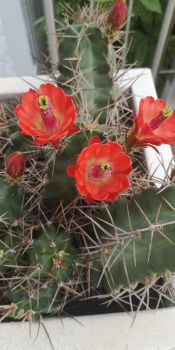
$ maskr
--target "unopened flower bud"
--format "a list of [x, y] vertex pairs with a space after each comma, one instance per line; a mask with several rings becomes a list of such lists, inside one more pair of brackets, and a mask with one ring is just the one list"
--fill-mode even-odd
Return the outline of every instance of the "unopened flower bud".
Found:
[[110, 11], [108, 15], [108, 22], [111, 27], [113, 30], [117, 30], [120, 28], [121, 28], [125, 21], [127, 16], [127, 6], [125, 0], [116, 0]]
[[19, 176], [23, 175], [25, 170], [25, 161], [26, 163], [25, 155], [21, 152], [19, 150], [8, 155], [5, 160], [6, 170], [9, 175], [18, 177]]

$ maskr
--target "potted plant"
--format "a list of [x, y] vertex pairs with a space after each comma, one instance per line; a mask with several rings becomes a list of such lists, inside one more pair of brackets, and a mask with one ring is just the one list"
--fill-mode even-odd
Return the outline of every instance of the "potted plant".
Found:
[[[107, 16], [99, 10], [88, 16], [86, 7], [78, 16], [78, 23], [74, 17], [70, 22], [66, 21], [61, 32], [59, 70], [60, 74], [55, 83], [41, 83], [37, 90], [31, 89], [23, 94], [22, 99], [16, 108], [18, 123], [13, 118], [5, 118], [3, 113], [1, 147], [2, 171], [0, 191], [0, 219], [1, 231], [0, 252], [2, 291], [1, 320], [29, 320], [30, 326], [34, 320], [45, 327], [45, 320], [51, 316], [59, 317], [84, 315], [105, 312], [101, 305], [106, 303], [110, 312], [125, 310], [129, 312], [160, 306], [173, 301], [171, 284], [175, 268], [174, 249], [174, 198], [173, 171], [169, 175], [170, 164], [163, 170], [169, 177], [168, 185], [158, 174], [161, 168], [157, 167], [148, 172], [143, 151], [148, 149], [155, 155], [160, 144], [173, 144], [175, 140], [174, 127], [175, 113], [166, 106], [166, 102], [156, 97], [153, 85], [149, 85], [149, 92], [138, 91], [141, 98], [137, 112], [132, 111], [132, 100], [128, 88], [128, 78], [135, 94], [144, 76], [150, 84], [150, 70], [145, 70], [139, 78], [139, 71], [129, 72], [121, 70], [122, 54], [121, 46], [113, 50], [111, 43], [120, 41], [120, 28], [124, 22], [126, 14], [126, 3], [117, 0]], [[105, 316], [88, 317], [81, 320], [95, 324], [103, 322]], [[64, 336], [60, 342], [63, 349], [70, 348], [70, 339]], [[99, 344], [92, 339], [93, 348], [103, 349], [108, 337]], [[125, 315], [115, 314], [106, 319], [109, 326], [115, 316], [125, 319]], [[57, 320], [46, 323], [55, 331]], [[82, 343], [75, 342], [71, 348], [83, 348]], [[158, 165], [163, 163], [159, 152], [153, 159], [161, 159]], [[72, 325], [75, 321], [70, 318], [64, 321]], [[134, 102], [138, 107], [138, 95]], [[150, 164], [150, 157], [146, 156], [147, 163]], [[113, 80], [113, 72], [118, 71]], [[157, 190], [157, 180], [161, 189]], [[119, 64], [116, 68], [116, 56]], [[3, 339], [2, 349], [6, 345]], [[116, 21], [116, 13], [120, 14]]]

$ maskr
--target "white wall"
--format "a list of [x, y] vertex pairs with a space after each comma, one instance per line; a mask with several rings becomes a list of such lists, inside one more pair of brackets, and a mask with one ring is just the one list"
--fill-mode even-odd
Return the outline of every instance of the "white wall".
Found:
[[19, 75], [31, 75], [36, 73], [36, 65], [32, 57], [30, 48], [29, 41], [27, 34], [27, 30], [23, 14], [22, 4], [21, 0], [0, 0], [0, 77], [5, 77]]

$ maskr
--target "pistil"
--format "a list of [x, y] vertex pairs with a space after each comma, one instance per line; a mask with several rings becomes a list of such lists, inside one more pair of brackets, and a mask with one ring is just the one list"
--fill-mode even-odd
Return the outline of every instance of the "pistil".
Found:
[[172, 113], [171, 109], [167, 106], [165, 106], [159, 114], [159, 115], [154, 118], [153, 118], [149, 124], [149, 126], [150, 126], [152, 130], [156, 130], [162, 123], [162, 122], [167, 119], [166, 118], [171, 116], [172, 114]]
[[51, 104], [48, 97], [46, 96], [41, 95], [38, 100], [39, 105], [40, 109], [40, 113], [42, 118], [45, 129], [45, 130], [49, 135], [49, 133], [53, 133], [57, 128], [57, 121], [53, 113], [51, 106]]

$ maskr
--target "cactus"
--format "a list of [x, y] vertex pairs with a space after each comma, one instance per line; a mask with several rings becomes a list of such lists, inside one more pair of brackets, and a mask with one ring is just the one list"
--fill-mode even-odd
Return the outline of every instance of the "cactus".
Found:
[[[40, 274], [41, 279], [46, 278], [50, 275], [57, 283], [69, 281], [71, 277], [71, 270], [74, 263], [75, 255], [77, 250], [72, 246], [70, 233], [62, 233], [57, 236], [54, 228], [49, 230], [45, 230], [38, 238], [34, 240], [29, 253], [30, 262], [29, 269], [29, 274], [33, 269], [33, 265], [38, 266], [41, 271]], [[34, 277], [38, 275], [37, 268], [32, 275]]]
[[10, 135], [10, 143], [11, 143], [9, 147], [8, 148], [7, 153], [10, 153], [14, 151], [26, 151], [28, 147], [28, 149], [30, 149], [31, 143], [30, 139], [23, 135], [18, 132], [20, 131], [16, 131]]
[[21, 242], [21, 241], [17, 235], [15, 233], [9, 232], [4, 231], [4, 235], [3, 239], [0, 240], [0, 272], [8, 271], [12, 265], [15, 268], [17, 265], [17, 261], [18, 249]]
[[[140, 283], [144, 283], [146, 278], [175, 272], [175, 261], [174, 257], [175, 247], [175, 237], [174, 233], [175, 227], [174, 213], [175, 203], [175, 186], [173, 185], [158, 194], [156, 189], [146, 190], [139, 194], [134, 195], [131, 200], [124, 198], [113, 204], [109, 208], [109, 212], [104, 208], [97, 214], [97, 218], [93, 217], [96, 223], [96, 230], [103, 244], [103, 249], [100, 248], [101, 252], [92, 256], [92, 278], [96, 283], [96, 287], [100, 286], [104, 288], [108, 291], [117, 290], [131, 286], [136, 286]], [[105, 238], [105, 229], [108, 234]], [[109, 241], [109, 235], [112, 237]]]
[[60, 200], [70, 203], [76, 196], [76, 190], [72, 180], [66, 173], [66, 169], [70, 163], [75, 161], [77, 155], [83, 147], [83, 143], [86, 144], [87, 142], [84, 133], [79, 133], [72, 136], [65, 147], [61, 153], [57, 153], [55, 158], [49, 162], [47, 175], [48, 177], [48, 184], [43, 190], [43, 196], [48, 207], [52, 207], [56, 206]]
[[[27, 249], [27, 258], [23, 259], [23, 263], [26, 264], [26, 271], [25, 276], [21, 276], [21, 282], [12, 288], [11, 289], [7, 296], [10, 302], [17, 305], [15, 312], [13, 317], [19, 319], [24, 318], [26, 313], [30, 310], [35, 320], [40, 318], [41, 314], [56, 313], [59, 308], [58, 299], [61, 304], [61, 294], [58, 293], [65, 283], [70, 281], [73, 277], [73, 268], [75, 261], [76, 250], [72, 244], [72, 234], [64, 232], [58, 236], [54, 227], [53, 226], [48, 229], [44, 228], [42, 233], [39, 233], [38, 237], [30, 242], [30, 246]], [[13, 256], [12, 264], [16, 260], [16, 268], [18, 268], [19, 261], [19, 257], [16, 253], [16, 257]], [[18, 237], [18, 247], [16, 244], [16, 248], [21, 249], [21, 245]], [[23, 242], [23, 251], [26, 250]], [[15, 245], [14, 238], [12, 243]]]
[[[21, 320], [22, 319], [30, 321], [40, 321], [42, 314], [48, 315], [48, 313], [51, 315], [57, 313], [59, 308], [58, 305], [58, 301], [55, 297], [55, 301], [52, 306], [51, 303], [55, 295], [56, 291], [56, 285], [52, 284], [48, 285], [45, 285], [39, 289], [36, 282], [36, 286], [32, 286], [17, 290], [11, 290], [8, 295], [9, 300], [11, 300], [14, 302], [10, 304], [15, 306], [15, 310], [10, 316], [17, 320]], [[57, 308], [55, 303], [57, 302]]]
[[[55, 80], [64, 90], [50, 84], [42, 84], [38, 91], [31, 90], [22, 98], [22, 104], [17, 107], [19, 125], [0, 114], [1, 130], [0, 146], [1, 150], [0, 209], [0, 273], [2, 280], [1, 307], [2, 318], [8, 317], [18, 320], [41, 320], [43, 316], [62, 314], [65, 306], [71, 299], [88, 296], [103, 299], [109, 297], [110, 301], [117, 298], [125, 303], [125, 296], [129, 297], [133, 295], [141, 299], [140, 303], [144, 304], [144, 294], [148, 288], [154, 288], [159, 294], [158, 303], [163, 293], [154, 282], [161, 276], [167, 286], [175, 271], [174, 247], [175, 241], [174, 230], [175, 186], [172, 178], [167, 188], [163, 182], [160, 192], [155, 188], [140, 159], [141, 154], [127, 148], [128, 121], [131, 112], [124, 95], [117, 95], [117, 108], [113, 111], [115, 90], [112, 77], [112, 67], [116, 67], [116, 56], [111, 56], [109, 39], [112, 35], [103, 15], [104, 21], [99, 27], [92, 17], [87, 21], [87, 8], [77, 21], [67, 21], [61, 36], [59, 51], [59, 67], [60, 75]], [[152, 115], [156, 127], [166, 116]], [[154, 140], [154, 130], [143, 127], [142, 131], [151, 133], [151, 140]], [[155, 101], [148, 97], [146, 108]], [[70, 93], [77, 104], [76, 108], [71, 97], [63, 93]], [[160, 100], [151, 113], [162, 105]], [[168, 117], [173, 120], [171, 112], [168, 108]], [[130, 297], [131, 309], [135, 308]], [[138, 128], [136, 124], [132, 132]], [[141, 284], [141, 292], [137, 291]], [[20, 163], [21, 156], [24, 162]]]
[[110, 70], [109, 59], [109, 48], [106, 40], [104, 39], [102, 31], [93, 24], [89, 25], [77, 24], [71, 24], [69, 28], [66, 29], [62, 36], [59, 46], [59, 64], [58, 68], [60, 73], [58, 80], [58, 86], [64, 88], [69, 94], [73, 94], [78, 104], [82, 114], [84, 114], [90, 118], [98, 117], [103, 123], [106, 119], [106, 115], [109, 108], [114, 107], [114, 91], [112, 73]]
[[22, 206], [22, 202], [24, 193], [23, 188], [21, 188], [14, 184], [10, 184], [5, 181], [2, 178], [0, 181], [0, 227], [2, 227], [7, 224], [7, 225], [15, 223], [20, 217]]

